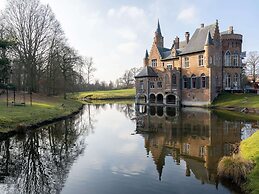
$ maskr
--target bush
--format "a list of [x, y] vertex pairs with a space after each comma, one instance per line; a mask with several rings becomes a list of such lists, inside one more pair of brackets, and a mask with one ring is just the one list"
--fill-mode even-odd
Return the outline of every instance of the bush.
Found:
[[238, 154], [235, 154], [231, 156], [226, 156], [221, 159], [218, 165], [218, 176], [221, 178], [225, 179], [229, 179], [233, 181], [235, 183], [239, 185], [246, 180], [247, 176], [251, 171], [253, 168], [253, 163], [250, 161], [245, 159]]

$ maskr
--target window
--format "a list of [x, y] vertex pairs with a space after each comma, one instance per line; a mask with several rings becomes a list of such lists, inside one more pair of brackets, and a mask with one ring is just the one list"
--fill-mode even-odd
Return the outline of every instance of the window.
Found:
[[238, 53], [236, 51], [233, 55], [233, 64], [234, 66], [238, 66]]
[[199, 55], [199, 66], [204, 66], [203, 55]]
[[174, 74], [172, 74], [172, 85], [176, 85], [177, 84], [176, 75]]
[[211, 55], [209, 58], [209, 64], [212, 65], [213, 65], [213, 57]]
[[152, 67], [157, 67], [157, 59], [152, 59], [151, 64]]
[[225, 83], [225, 87], [227, 88], [231, 88], [231, 78], [230, 74], [226, 74], [225, 80], [226, 78]]
[[235, 72], [233, 83], [234, 87], [237, 88], [239, 87], [239, 75], [236, 73]]
[[171, 70], [172, 68], [172, 64], [167, 64], [167, 69]]
[[144, 87], [144, 82], [143, 81], [144, 80], [140, 81], [140, 89], [142, 89], [143, 91]]
[[205, 88], [206, 86], [206, 78], [205, 74], [201, 74], [201, 88]]
[[194, 75], [192, 75], [191, 80], [191, 88], [196, 88], [196, 76]]
[[183, 146], [183, 153], [185, 154], [189, 154], [190, 150], [190, 144], [186, 143], [184, 143]]
[[157, 86], [158, 88], [162, 88], [162, 82], [157, 82]]
[[231, 54], [228, 50], [225, 55], [225, 66], [230, 66], [231, 64]]
[[154, 82], [150, 82], [150, 88], [155, 88], [155, 86]]
[[165, 78], [165, 83], [168, 84], [169, 84], [169, 77], [166, 73]]
[[203, 146], [201, 146], [199, 150], [199, 155], [200, 157], [204, 157], [205, 155], [205, 147]]
[[188, 86], [188, 80], [186, 76], [184, 76], [183, 79], [183, 88], [187, 88]]
[[184, 64], [185, 68], [188, 68], [189, 66], [189, 59], [190, 58], [186, 57], [184, 59]]

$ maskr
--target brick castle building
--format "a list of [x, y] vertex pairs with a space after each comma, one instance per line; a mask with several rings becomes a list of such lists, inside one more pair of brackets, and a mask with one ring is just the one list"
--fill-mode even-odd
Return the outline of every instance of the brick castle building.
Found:
[[189, 106], [201, 106], [208, 105], [217, 97], [219, 93], [225, 90], [241, 90], [242, 66], [242, 34], [235, 34], [232, 26], [226, 31], [220, 32], [218, 21], [211, 25], [205, 26], [202, 23], [199, 29], [198, 27], [191, 37], [189, 32], [185, 32], [185, 40], [180, 41], [178, 35], [174, 40], [171, 48], [164, 48], [164, 38], [161, 32], [159, 21], [150, 53], [146, 52], [144, 62], [144, 66], [140, 73], [135, 77], [136, 81], [136, 102], [140, 104], [143, 98], [145, 104], [162, 104], [178, 106], [180, 105]]

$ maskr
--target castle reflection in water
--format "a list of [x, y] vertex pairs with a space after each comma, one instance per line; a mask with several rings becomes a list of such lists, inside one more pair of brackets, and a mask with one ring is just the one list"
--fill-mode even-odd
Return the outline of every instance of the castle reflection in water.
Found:
[[209, 110], [208, 109], [194, 108], [181, 108], [181, 109], [173, 107], [151, 106], [140, 106], [136, 106], [136, 131], [143, 136], [145, 142], [145, 146], [148, 156], [151, 153], [161, 181], [163, 168], [165, 165], [165, 159], [167, 156], [172, 158], [178, 166], [183, 159], [186, 164], [186, 176], [191, 176], [191, 171], [195, 177], [201, 181], [201, 183], [208, 183], [217, 184], [217, 165], [219, 161], [223, 156], [231, 154], [236, 148], [241, 139], [241, 129], [243, 125], [241, 122], [223, 120]]

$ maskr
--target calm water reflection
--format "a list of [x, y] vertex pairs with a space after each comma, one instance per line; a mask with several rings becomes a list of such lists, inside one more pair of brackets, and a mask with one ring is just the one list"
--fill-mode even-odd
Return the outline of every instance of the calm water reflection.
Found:
[[135, 106], [131, 104], [108, 104], [104, 105], [86, 105], [82, 113], [74, 118], [51, 125], [23, 135], [0, 139], [0, 193], [46, 193], [79, 194], [83, 193], [96, 194], [111, 194], [154, 193], [158, 194], [171, 193], [238, 193], [233, 187], [227, 186], [218, 180], [216, 168], [218, 161], [222, 156], [231, 154], [239, 142], [253, 131], [251, 123], [225, 120], [205, 109], [187, 108], [180, 109], [157, 107]]

